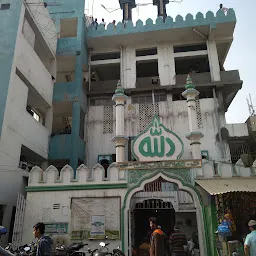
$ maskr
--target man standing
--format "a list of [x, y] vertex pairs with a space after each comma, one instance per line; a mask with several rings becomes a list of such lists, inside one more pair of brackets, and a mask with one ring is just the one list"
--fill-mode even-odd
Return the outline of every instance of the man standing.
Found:
[[248, 224], [249, 228], [251, 232], [251, 233], [247, 235], [245, 241], [244, 246], [245, 256], [256, 256], [256, 221], [254, 220], [250, 220]]
[[171, 248], [172, 252], [172, 256], [185, 256], [184, 245], [187, 245], [187, 241], [186, 237], [184, 233], [180, 232], [180, 228], [177, 226], [175, 226], [174, 229], [174, 233], [171, 235], [170, 240]]
[[36, 256], [52, 256], [52, 246], [53, 242], [51, 238], [47, 236], [44, 235], [45, 229], [45, 224], [43, 223], [38, 223], [34, 225], [33, 230], [34, 237], [38, 239], [37, 244]]
[[150, 249], [150, 256], [163, 256], [167, 254], [168, 252], [168, 246], [166, 242], [167, 241], [166, 236], [163, 231], [159, 228], [158, 229], [158, 224], [156, 219], [155, 217], [151, 217], [149, 220], [150, 227], [152, 230], [153, 231], [151, 236]]

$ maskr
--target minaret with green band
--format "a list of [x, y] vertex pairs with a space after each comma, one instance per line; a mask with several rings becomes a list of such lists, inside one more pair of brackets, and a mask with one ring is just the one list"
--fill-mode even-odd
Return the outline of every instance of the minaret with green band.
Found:
[[125, 145], [128, 139], [128, 137], [124, 136], [124, 105], [126, 101], [127, 97], [124, 93], [124, 89], [122, 86], [120, 80], [117, 85], [117, 89], [115, 90], [115, 94], [113, 95], [112, 100], [115, 101], [116, 105], [116, 135], [112, 140], [116, 145], [116, 162], [124, 162], [125, 160]]
[[199, 92], [195, 89], [195, 85], [194, 85], [190, 76], [188, 74], [186, 81], [185, 88], [186, 90], [181, 95], [187, 99], [188, 114], [189, 124], [189, 132], [186, 136], [188, 140], [189, 139], [191, 143], [193, 159], [201, 159], [201, 145], [200, 141], [201, 139], [204, 135], [199, 131], [198, 130], [197, 120], [196, 107], [196, 98], [199, 94]]

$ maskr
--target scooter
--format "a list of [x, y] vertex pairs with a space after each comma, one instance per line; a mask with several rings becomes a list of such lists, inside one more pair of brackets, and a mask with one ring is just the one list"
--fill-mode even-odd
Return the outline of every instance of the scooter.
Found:
[[57, 255], [70, 256], [85, 256], [85, 252], [78, 251], [81, 249], [85, 246], [89, 245], [87, 244], [85, 244], [81, 242], [82, 243], [74, 243], [68, 246], [68, 247], [64, 245], [60, 245], [62, 246], [56, 248], [57, 254]]
[[106, 255], [115, 256], [125, 256], [123, 252], [120, 249], [118, 245], [117, 249], [114, 249], [113, 252], [109, 252], [108, 247], [106, 247], [110, 244], [108, 243], [100, 242], [100, 249], [98, 249], [98, 248], [92, 251], [91, 250], [89, 251], [88, 249], [88, 251], [90, 254], [90, 256], [108, 256]]

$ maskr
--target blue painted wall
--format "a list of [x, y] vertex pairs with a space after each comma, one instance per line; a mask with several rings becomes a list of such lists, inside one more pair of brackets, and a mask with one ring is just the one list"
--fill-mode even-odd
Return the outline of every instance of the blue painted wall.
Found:
[[[68, 152], [61, 149], [63, 145], [63, 139], [56, 137], [51, 138], [49, 154], [49, 159], [62, 159], [61, 157], [67, 156], [70, 160], [70, 164], [75, 171], [78, 166], [78, 158], [83, 161], [85, 157], [85, 145], [84, 141], [80, 139], [79, 135], [80, 121], [80, 115], [81, 107], [85, 113], [86, 111], [86, 97], [82, 89], [83, 83], [83, 66], [86, 66], [88, 62], [87, 54], [87, 50], [85, 38], [85, 27], [84, 12], [85, 0], [55, 0], [56, 6], [51, 6], [47, 7], [50, 14], [54, 20], [58, 31], [60, 30], [60, 20], [67, 18], [78, 18], [77, 33], [77, 37], [62, 38], [58, 39], [57, 51], [57, 55], [72, 55], [76, 57], [75, 72], [75, 78], [73, 82], [65, 83], [56, 83], [54, 86], [53, 100], [58, 102], [71, 101], [73, 106], [72, 113], [72, 133], [69, 137], [69, 142]], [[51, 3], [52, 0], [45, 1]]]
[[0, 135], [1, 135], [4, 116], [7, 96], [11, 71], [12, 66], [17, 35], [19, 23], [22, 1], [12, 0], [0, 0], [0, 4], [5, 4], [10, 3], [10, 9], [4, 10], [0, 10], [0, 93]]
[[180, 15], [176, 16], [175, 20], [171, 17], [168, 16], [165, 21], [165, 23], [161, 17], [157, 18], [155, 24], [152, 19], [148, 18], [145, 24], [140, 20], [137, 21], [135, 25], [130, 20], [124, 28], [124, 24], [120, 22], [115, 26], [111, 23], [105, 27], [101, 23], [95, 30], [95, 27], [91, 25], [87, 33], [87, 37], [100, 37], [104, 36], [125, 35], [135, 33], [143, 33], [153, 31], [173, 29], [191, 27], [199, 26], [203, 26], [207, 25], [213, 28], [217, 26], [216, 25], [221, 23], [236, 22], [236, 16], [234, 11], [231, 7], [227, 12], [226, 16], [223, 11], [218, 11], [215, 16], [212, 11], [207, 12], [205, 16], [200, 12], [194, 18], [192, 14], [187, 14], [184, 18]]

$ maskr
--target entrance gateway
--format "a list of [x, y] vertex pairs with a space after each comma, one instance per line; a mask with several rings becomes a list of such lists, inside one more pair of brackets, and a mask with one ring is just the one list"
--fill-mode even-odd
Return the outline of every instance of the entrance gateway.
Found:
[[156, 115], [147, 129], [134, 138], [132, 152], [138, 162], [120, 163], [119, 168], [128, 170], [128, 190], [125, 197], [122, 212], [122, 247], [127, 255], [132, 255], [132, 248], [138, 248], [141, 243], [143, 238], [147, 236], [149, 229], [149, 225], [148, 221], [149, 217], [157, 217], [163, 231], [169, 236], [173, 231], [174, 224], [180, 225], [182, 231], [189, 237], [195, 232], [198, 232], [200, 251], [201, 255], [207, 255], [206, 248], [206, 243], [204, 221], [204, 217], [200, 197], [195, 189], [193, 185], [193, 174], [196, 168], [201, 168], [201, 160], [179, 160], [183, 153], [183, 142], [176, 134], [169, 130], [161, 124], [159, 119]]

